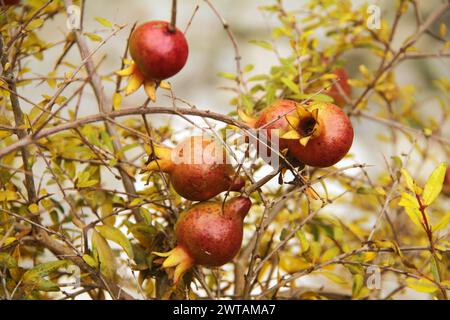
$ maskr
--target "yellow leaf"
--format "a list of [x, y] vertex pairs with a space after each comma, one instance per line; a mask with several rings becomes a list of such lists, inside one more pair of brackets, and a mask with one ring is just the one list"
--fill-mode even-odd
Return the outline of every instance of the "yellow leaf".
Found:
[[415, 183], [414, 181], [409, 174], [405, 169], [401, 169], [402, 174], [405, 180], [406, 184], [408, 188], [411, 192], [415, 192]]
[[412, 289], [419, 292], [430, 293], [432, 293], [438, 290], [438, 289], [434, 283], [428, 280], [423, 278], [421, 279], [408, 278], [406, 281], [407, 286]]
[[97, 267], [98, 269], [98, 263], [94, 258], [87, 254], [84, 254], [82, 257], [85, 262], [91, 267], [96, 269]]
[[103, 40], [102, 37], [96, 34], [90, 33], [84, 33], [89, 39], [93, 41], [100, 42]]
[[29, 204], [28, 208], [31, 213], [36, 214], [39, 212], [39, 206], [36, 204], [34, 203], [30, 205]]
[[447, 227], [447, 226], [450, 222], [450, 211], [446, 213], [432, 228], [433, 231], [438, 231], [443, 229]]
[[93, 230], [92, 239], [92, 253], [94, 257], [99, 263], [101, 272], [106, 278], [110, 279], [114, 279], [116, 276], [116, 263], [115, 258], [113, 252], [110, 247], [106, 241], [97, 231]]
[[134, 255], [132, 247], [130, 242], [128, 238], [118, 229], [117, 228], [105, 225], [101, 225], [103, 226], [97, 226], [96, 229], [100, 234], [100, 235], [106, 239], [114, 242], [121, 246], [129, 257], [132, 259], [134, 258]]
[[26, 26], [26, 30], [30, 31], [38, 28], [43, 25], [44, 21], [43, 19], [36, 19], [32, 21]]
[[306, 237], [303, 231], [301, 230], [300, 230], [296, 232], [296, 236], [300, 243], [301, 251], [303, 253], [308, 251], [310, 246], [309, 247], [309, 242]]
[[17, 200], [18, 198], [18, 194], [14, 191], [10, 190], [6, 190], [4, 191], [0, 191], [0, 201], [10, 201]]
[[423, 227], [422, 220], [421, 212], [417, 208], [405, 207], [405, 210], [412, 222], [416, 225], [422, 228]]
[[330, 280], [338, 284], [345, 284], [348, 282], [340, 276], [336, 274], [331, 272], [321, 271], [319, 272], [316, 273], [316, 274], [324, 276]]
[[443, 162], [433, 171], [428, 180], [424, 188], [422, 196], [424, 201], [424, 205], [429, 205], [437, 198], [440, 193], [442, 189], [446, 170], [446, 166]]
[[118, 110], [120, 108], [122, 101], [122, 97], [120, 93], [114, 93], [113, 100], [113, 108], [114, 110]]
[[112, 27], [112, 23], [108, 20], [104, 18], [99, 17], [95, 17], [95, 20], [104, 26], [110, 28]]
[[445, 38], [445, 36], [447, 32], [447, 28], [445, 24], [443, 23], [440, 24], [439, 33], [442, 38]]
[[302, 258], [290, 253], [283, 252], [281, 253], [280, 254], [280, 258], [279, 267], [283, 270], [288, 273], [292, 273], [309, 268], [312, 264], [308, 262], [303, 258]]

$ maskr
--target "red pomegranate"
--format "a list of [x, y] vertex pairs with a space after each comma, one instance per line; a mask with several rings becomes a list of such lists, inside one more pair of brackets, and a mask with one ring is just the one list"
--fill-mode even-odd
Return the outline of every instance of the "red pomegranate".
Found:
[[298, 107], [296, 120], [290, 121], [291, 129], [281, 137], [288, 139], [288, 149], [291, 154], [304, 164], [315, 167], [325, 167], [332, 166], [343, 158], [348, 152], [352, 144], [354, 135], [352, 124], [345, 113], [337, 106], [331, 103], [315, 102], [308, 105]]
[[449, 196], [450, 196], [450, 168], [449, 166], [446, 170], [446, 172], [443, 185], [443, 193]]
[[334, 99], [334, 103], [339, 106], [342, 107], [347, 103], [347, 99], [351, 96], [352, 88], [348, 83], [349, 77], [347, 71], [343, 68], [338, 68], [333, 72], [337, 77], [338, 79], [331, 87], [326, 93]]
[[232, 260], [240, 249], [243, 236], [243, 221], [251, 206], [251, 201], [245, 197], [237, 197], [224, 202], [202, 202], [195, 205], [188, 210], [181, 213], [175, 227], [177, 246], [171, 251], [164, 253], [160, 253], [154, 252], [157, 256], [166, 257], [162, 265], [163, 268], [170, 268], [175, 267], [173, 278], [175, 285], [186, 271], [195, 265], [201, 265], [209, 267], [215, 267], [220, 266]]
[[[266, 130], [269, 143], [270, 139], [273, 135], [279, 135], [280, 132], [288, 129], [289, 125], [288, 118], [295, 113], [298, 103], [292, 100], [285, 100], [277, 100], [269, 106], [262, 110], [258, 117], [254, 118], [251, 117], [242, 112], [238, 112], [241, 118], [248, 126], [255, 129]], [[287, 140], [279, 138], [279, 152], [287, 148]]]
[[193, 136], [181, 142], [177, 147], [172, 149], [159, 146], [154, 146], [154, 160], [143, 168], [143, 172], [160, 170], [169, 174], [171, 183], [176, 192], [185, 198], [192, 201], [201, 201], [210, 199], [222, 192], [227, 191], [239, 191], [245, 184], [245, 180], [241, 177], [236, 175], [225, 150], [217, 141], [201, 136]]
[[19, 4], [20, 0], [0, 0], [0, 7], [4, 5], [4, 6], [8, 6], [15, 5]]
[[173, 32], [169, 30], [170, 23], [165, 21], [150, 21], [139, 26], [134, 30], [130, 38], [130, 54], [139, 69], [145, 78], [158, 81], [166, 79], [178, 73], [184, 66], [188, 57], [188, 45], [185, 36], [181, 31], [177, 29]]

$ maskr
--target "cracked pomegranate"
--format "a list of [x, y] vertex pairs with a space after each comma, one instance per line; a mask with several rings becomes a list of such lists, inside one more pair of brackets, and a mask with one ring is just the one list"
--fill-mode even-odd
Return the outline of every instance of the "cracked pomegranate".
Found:
[[245, 197], [237, 197], [224, 202], [200, 202], [181, 214], [175, 226], [175, 231], [177, 242], [177, 246], [171, 251], [164, 253], [160, 253], [154, 252], [154, 254], [166, 258], [161, 266], [164, 268], [175, 268], [173, 276], [174, 284], [178, 282], [185, 272], [195, 265], [201, 265], [209, 267], [215, 267], [223, 265], [233, 259], [240, 249], [243, 236], [243, 221], [250, 209], [251, 205], [251, 201]]
[[200, 136], [193, 136], [183, 141], [174, 149], [158, 146], [153, 146], [154, 152], [152, 156], [155, 159], [143, 168], [143, 172], [160, 170], [169, 174], [171, 183], [176, 192], [186, 199], [194, 201], [200, 201], [207, 200], [225, 191], [239, 191], [245, 184], [245, 180], [241, 177], [236, 175], [235, 171], [230, 163], [225, 150], [217, 141]]

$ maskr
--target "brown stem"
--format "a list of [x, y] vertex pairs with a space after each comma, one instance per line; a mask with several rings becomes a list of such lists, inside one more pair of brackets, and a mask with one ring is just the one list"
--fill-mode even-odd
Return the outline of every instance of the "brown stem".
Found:
[[176, 26], [177, 8], [177, 0], [172, 0], [172, 1], [171, 20], [168, 28], [171, 33], [175, 33], [176, 31]]

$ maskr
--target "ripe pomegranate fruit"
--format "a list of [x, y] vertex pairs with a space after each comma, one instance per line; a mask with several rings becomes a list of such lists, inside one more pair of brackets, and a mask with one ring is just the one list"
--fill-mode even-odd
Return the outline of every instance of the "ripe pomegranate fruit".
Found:
[[188, 45], [183, 33], [177, 29], [172, 33], [169, 29], [169, 22], [163, 21], [151, 21], [138, 26], [132, 33], [130, 39], [130, 54], [139, 69], [146, 79], [159, 80], [167, 79], [180, 71], [186, 63], [188, 55]]
[[0, 7], [4, 5], [4, 6], [8, 6], [15, 5], [19, 4], [20, 0], [0, 0]]
[[175, 267], [173, 278], [175, 285], [186, 271], [195, 265], [201, 265], [209, 267], [215, 267], [220, 266], [232, 260], [239, 250], [241, 246], [243, 235], [243, 221], [251, 206], [251, 201], [245, 197], [237, 197], [229, 200], [224, 203], [220, 202], [202, 202], [195, 205], [180, 215], [175, 226], [175, 231], [177, 242], [177, 246], [171, 251], [164, 253], [153, 252], [158, 256], [166, 257], [162, 265], [163, 268], [170, 268]]
[[[280, 131], [288, 130], [289, 124], [288, 119], [295, 111], [297, 107], [297, 101], [283, 99], [285, 100], [278, 100], [263, 110], [261, 112], [257, 118], [253, 118], [240, 111], [239, 112], [240, 117], [249, 127], [256, 129], [265, 129], [267, 133], [268, 142], [270, 142], [270, 138], [274, 135], [279, 135]], [[287, 148], [287, 140], [279, 138], [279, 152]]]
[[124, 93], [128, 95], [136, 91], [143, 84], [146, 92], [152, 101], [156, 100], [155, 93], [157, 85], [164, 88], [169, 86], [165, 83], [160, 82], [174, 75], [180, 71], [184, 66], [188, 57], [188, 45], [184, 34], [176, 27], [174, 32], [169, 29], [170, 23], [165, 21], [151, 21], [138, 26], [131, 35], [129, 40], [130, 52], [133, 62], [128, 68], [118, 71], [117, 74], [121, 76], [131, 76]]
[[444, 177], [443, 191], [446, 195], [450, 196], [450, 168], [449, 166], [446, 170], [445, 179]]
[[350, 97], [352, 91], [352, 87], [348, 83], [349, 77], [347, 71], [343, 68], [337, 68], [333, 73], [339, 78], [331, 87], [326, 93], [334, 99], [334, 103], [339, 106], [342, 107], [347, 103], [347, 99], [344, 97]]
[[245, 184], [245, 180], [241, 177], [236, 175], [235, 171], [230, 163], [225, 150], [217, 141], [200, 136], [193, 136], [183, 141], [174, 149], [158, 146], [154, 146], [154, 154], [151, 156], [155, 159], [143, 168], [143, 172], [160, 170], [169, 174], [171, 183], [176, 192], [188, 200], [197, 201], [207, 200], [225, 191], [239, 191]]
[[307, 165], [317, 167], [325, 167], [332, 166], [343, 158], [347, 153], [352, 145], [354, 134], [352, 124], [344, 112], [337, 106], [331, 103], [315, 102], [309, 105], [297, 107], [296, 117], [291, 117], [289, 121], [290, 130], [281, 137], [288, 140], [288, 148], [290, 153], [300, 161]]

